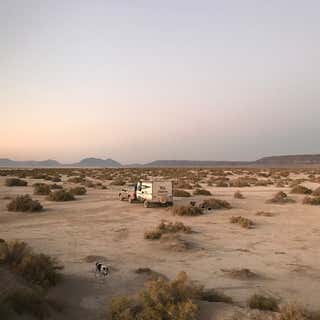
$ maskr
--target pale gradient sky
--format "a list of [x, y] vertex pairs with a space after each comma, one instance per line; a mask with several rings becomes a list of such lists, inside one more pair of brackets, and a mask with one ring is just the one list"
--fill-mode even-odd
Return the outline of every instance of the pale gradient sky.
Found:
[[233, 160], [250, 160], [273, 154], [320, 153], [320, 0], [235, 0], [207, 1], [167, 0], [163, 1], [105, 0], [0, 0], [0, 156], [20, 160], [53, 158], [63, 162], [75, 161], [87, 156], [110, 157], [123, 163], [148, 161], [156, 159]]

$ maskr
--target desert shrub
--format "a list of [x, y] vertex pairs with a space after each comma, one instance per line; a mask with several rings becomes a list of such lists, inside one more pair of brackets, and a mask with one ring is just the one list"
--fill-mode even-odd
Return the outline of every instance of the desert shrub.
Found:
[[112, 300], [110, 310], [110, 319], [115, 320], [153, 319], [172, 320], [195, 320], [197, 317], [199, 308], [195, 302], [194, 290], [192, 286], [189, 282], [186, 274], [182, 272], [173, 281], [167, 281], [164, 279], [160, 279], [152, 281], [146, 283], [145, 288], [141, 290], [137, 298], [130, 298], [125, 296], [114, 298]]
[[61, 178], [57, 176], [53, 176], [55, 177], [52, 177], [51, 181], [54, 182], [61, 182]]
[[303, 202], [303, 204], [316, 205], [320, 205], [320, 196], [314, 197], [306, 196], [303, 200], [302, 204]]
[[34, 200], [28, 195], [19, 195], [8, 204], [7, 207], [8, 211], [21, 212], [37, 212], [42, 211], [43, 207], [38, 200]]
[[161, 238], [163, 234], [168, 233], [179, 233], [177, 232], [190, 233], [191, 231], [191, 227], [185, 225], [181, 222], [175, 222], [175, 223], [162, 221], [156, 228], [155, 230], [146, 232], [143, 237], [150, 240], [159, 239]]
[[53, 201], [70, 201], [75, 200], [74, 195], [68, 191], [61, 189], [62, 190], [57, 190], [52, 192], [48, 195], [47, 199]]
[[47, 318], [50, 314], [50, 305], [45, 296], [44, 291], [40, 290], [26, 288], [22, 288], [16, 290], [8, 295], [4, 300], [4, 303], [10, 307], [16, 313], [21, 316], [25, 314], [30, 315], [40, 320]]
[[319, 319], [319, 316], [315, 316], [309, 312], [304, 308], [295, 303], [289, 303], [280, 306], [279, 315], [279, 320], [313, 320]]
[[81, 176], [77, 177], [72, 177], [67, 180], [68, 182], [73, 183], [81, 183], [85, 181], [85, 177]]
[[6, 264], [13, 268], [21, 263], [24, 258], [25, 257], [31, 254], [32, 250], [31, 249], [28, 245], [27, 243], [20, 241], [13, 241], [7, 242], [3, 240], [0, 244], [0, 263], [2, 264]]
[[5, 181], [5, 185], [10, 187], [13, 186], [27, 186], [27, 181], [22, 180], [18, 178], [7, 178]]
[[319, 187], [315, 189], [312, 193], [313, 196], [320, 196], [320, 187]]
[[30, 283], [40, 286], [44, 288], [50, 287], [56, 285], [60, 279], [60, 275], [57, 271], [61, 268], [56, 259], [44, 254], [37, 254], [33, 253], [31, 254], [25, 255], [21, 262], [17, 266], [15, 269], [16, 272], [21, 275], [24, 279]]
[[181, 180], [179, 181], [175, 183], [174, 182], [174, 187], [178, 189], [188, 189], [188, 190], [192, 189], [192, 185], [189, 183], [185, 181], [181, 181]]
[[8, 265], [12, 271], [19, 275], [29, 283], [45, 288], [56, 285], [60, 279], [60, 275], [58, 271], [63, 267], [58, 264], [57, 260], [47, 255], [34, 253], [31, 248], [27, 243], [19, 241], [11, 241], [9, 242], [0, 243], [0, 264]]
[[274, 298], [273, 297], [265, 296], [258, 294], [253, 294], [248, 300], [248, 305], [251, 309], [255, 309], [273, 311], [278, 311], [279, 309], [278, 305], [278, 301]]
[[234, 198], [237, 199], [245, 199], [245, 198], [241, 192], [240, 191], [236, 191], [234, 194]]
[[241, 188], [242, 187], [249, 187], [250, 185], [250, 180], [245, 178], [237, 178], [237, 179], [230, 181], [230, 186], [233, 187]]
[[197, 188], [193, 193], [195, 195], [203, 195], [207, 196], [211, 195], [211, 192], [205, 189], [201, 189]]
[[254, 279], [258, 278], [258, 275], [247, 268], [241, 268], [239, 269], [221, 269], [221, 271], [225, 273], [230, 277], [235, 279], [246, 280]]
[[224, 180], [220, 180], [216, 181], [216, 187], [228, 187], [229, 186], [228, 182], [227, 182]]
[[231, 297], [227, 295], [222, 292], [218, 291], [214, 289], [207, 289], [209, 290], [204, 290], [200, 291], [199, 299], [203, 301], [214, 302], [232, 303], [233, 301]]
[[195, 216], [202, 215], [203, 213], [202, 209], [198, 207], [192, 206], [174, 206], [172, 209], [172, 211], [173, 215], [184, 216]]
[[251, 220], [247, 218], [240, 216], [233, 216], [230, 218], [230, 222], [234, 224], [239, 224], [241, 227], [246, 228], [248, 229], [253, 227], [254, 226], [254, 222]]
[[50, 184], [50, 189], [54, 190], [59, 189], [63, 189], [62, 185], [59, 185], [55, 183], [51, 185]]
[[84, 195], [88, 192], [87, 191], [85, 187], [77, 186], [79, 187], [76, 187], [69, 189], [69, 192], [74, 195]]
[[200, 208], [205, 209], [211, 210], [212, 208], [213, 210], [220, 209], [228, 209], [232, 208], [230, 203], [227, 201], [219, 199], [213, 198], [211, 199], [203, 200], [199, 205]]
[[295, 186], [291, 189], [291, 193], [296, 194], [311, 194], [312, 192], [312, 190], [308, 188], [301, 185], [296, 185], [298, 186]]
[[275, 215], [274, 213], [262, 211], [257, 211], [255, 215], [260, 216], [271, 217]]
[[188, 192], [184, 190], [178, 189], [174, 189], [173, 192], [173, 196], [178, 197], [191, 197], [191, 194]]
[[120, 179], [117, 179], [113, 180], [110, 184], [110, 185], [119, 186], [124, 186], [126, 182], [124, 180]]
[[295, 202], [294, 200], [289, 197], [288, 197], [286, 193], [282, 191], [280, 191], [274, 195], [272, 199], [267, 200], [267, 203], [283, 204], [287, 203], [291, 203]]
[[47, 184], [41, 183], [37, 183], [35, 184], [34, 185], [34, 194], [37, 195], [48, 195], [51, 191], [50, 186]]

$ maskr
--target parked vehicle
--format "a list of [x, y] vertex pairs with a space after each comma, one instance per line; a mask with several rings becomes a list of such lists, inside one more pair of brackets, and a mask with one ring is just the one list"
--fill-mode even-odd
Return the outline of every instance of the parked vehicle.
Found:
[[153, 205], [164, 205], [166, 206], [173, 205], [173, 188], [172, 181], [153, 180], [155, 181], [139, 181], [136, 185], [124, 187], [119, 194], [119, 199], [123, 201], [124, 200], [128, 200], [130, 203], [135, 202], [142, 202], [147, 208]]

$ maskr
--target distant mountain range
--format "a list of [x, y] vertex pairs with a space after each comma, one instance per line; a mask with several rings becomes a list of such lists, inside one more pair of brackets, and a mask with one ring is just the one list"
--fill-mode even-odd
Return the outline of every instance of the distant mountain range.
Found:
[[9, 159], [0, 159], [0, 167], [11, 167], [15, 168], [20, 167], [84, 167], [110, 168], [131, 167], [146, 167], [150, 168], [159, 167], [277, 167], [320, 166], [320, 154], [312, 154], [310, 155], [289, 155], [265, 157], [254, 161], [203, 161], [181, 160], [157, 160], [149, 163], [124, 165], [112, 159], [86, 158], [81, 160], [80, 162], [68, 164], [63, 164], [55, 160], [33, 161], [16, 161]]

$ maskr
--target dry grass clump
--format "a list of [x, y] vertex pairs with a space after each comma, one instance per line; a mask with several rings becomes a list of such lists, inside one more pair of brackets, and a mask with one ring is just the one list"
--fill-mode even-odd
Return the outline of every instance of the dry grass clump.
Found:
[[193, 188], [191, 184], [186, 181], [180, 180], [174, 183], [174, 187], [178, 189], [184, 189], [191, 190]]
[[241, 268], [239, 269], [221, 269], [221, 271], [225, 273], [230, 277], [236, 279], [247, 280], [254, 279], [258, 278], [258, 275], [247, 268]]
[[34, 253], [30, 247], [25, 242], [17, 241], [13, 241], [9, 242], [2, 242], [0, 245], [0, 264], [8, 265], [13, 272], [19, 275], [29, 283], [35, 285], [45, 288], [56, 285], [60, 279], [60, 275], [58, 272], [62, 267], [58, 264], [57, 260], [47, 255]]
[[260, 216], [271, 217], [275, 215], [274, 213], [262, 211], [258, 211], [255, 215]]
[[281, 306], [280, 305], [280, 309], [279, 320], [316, 320], [320, 319], [320, 316], [317, 314], [313, 314], [309, 312], [304, 308], [295, 303], [288, 303]]
[[236, 191], [234, 194], [234, 198], [237, 199], [245, 199], [245, 198], [241, 192], [240, 191]]
[[201, 189], [197, 188], [193, 193], [193, 195], [201, 195], [210, 196], [211, 194], [211, 192], [205, 189]]
[[275, 312], [279, 310], [278, 302], [277, 299], [274, 298], [269, 296], [265, 296], [258, 294], [253, 294], [248, 300], [248, 306], [252, 309], [256, 309], [268, 311], [273, 311]]
[[155, 230], [151, 231], [145, 232], [144, 237], [146, 239], [152, 240], [161, 238], [163, 234], [170, 233], [176, 233], [180, 232], [187, 233], [191, 233], [191, 227], [185, 225], [181, 222], [174, 222], [176, 223], [162, 221], [156, 228]]
[[138, 319], [145, 320], [194, 320], [198, 319], [198, 315], [199, 307], [197, 303], [199, 300], [213, 302], [220, 302], [231, 303], [232, 299], [221, 292], [212, 289], [206, 290], [201, 286], [189, 280], [186, 272], [180, 272], [176, 278], [171, 281], [161, 278], [152, 281], [146, 282], [145, 287], [137, 294], [131, 297], [123, 296], [113, 298], [110, 309], [109, 319], [116, 320], [134, 320]]
[[170, 251], [179, 252], [183, 252], [192, 249], [193, 245], [192, 243], [181, 237], [181, 235], [176, 233], [166, 233], [168, 234], [163, 234], [160, 239], [160, 242], [164, 248]]
[[316, 205], [320, 205], [320, 196], [314, 197], [306, 196], [303, 200], [302, 202], [303, 204]]
[[48, 195], [47, 199], [53, 201], [70, 201], [75, 200], [74, 195], [74, 194], [70, 192], [63, 189], [59, 190], [57, 190], [52, 192]]
[[298, 185], [294, 186], [291, 190], [291, 193], [296, 194], [311, 194], [312, 192], [312, 190], [304, 186], [300, 185]]
[[33, 185], [34, 189], [34, 194], [37, 195], [47, 195], [51, 192], [51, 188], [50, 185], [43, 183], [37, 183]]
[[199, 204], [199, 207], [202, 209], [212, 210], [223, 209], [230, 209], [232, 208], [231, 204], [227, 201], [219, 199], [213, 198], [210, 199], [204, 200]]
[[188, 192], [184, 190], [178, 189], [174, 189], [173, 192], [173, 196], [178, 197], [191, 197], [191, 194]]
[[196, 216], [201, 215], [203, 214], [203, 210], [201, 208], [193, 206], [189, 205], [191, 206], [174, 206], [172, 209], [172, 211], [173, 215], [184, 216]]
[[70, 188], [69, 191], [71, 194], [76, 195], [84, 195], [88, 192], [87, 191], [85, 187], [77, 186], [79, 187]]
[[15, 186], [27, 186], [27, 181], [22, 180], [18, 178], [7, 178], [5, 181], [5, 185], [10, 187]]
[[239, 224], [241, 227], [249, 229], [253, 227], [254, 226], [254, 222], [251, 220], [247, 218], [240, 216], [233, 216], [230, 218], [230, 222], [234, 224]]
[[30, 196], [26, 194], [27, 195], [19, 195], [14, 199], [7, 205], [7, 209], [8, 211], [19, 212], [37, 212], [42, 211], [43, 207], [38, 200], [33, 200]]
[[288, 197], [286, 193], [282, 191], [280, 191], [274, 195], [273, 198], [270, 199], [266, 201], [267, 203], [282, 204], [289, 203], [293, 203], [295, 202], [292, 198]]

